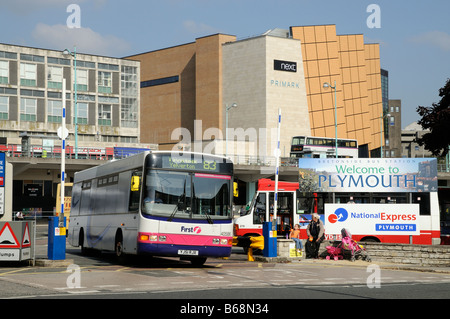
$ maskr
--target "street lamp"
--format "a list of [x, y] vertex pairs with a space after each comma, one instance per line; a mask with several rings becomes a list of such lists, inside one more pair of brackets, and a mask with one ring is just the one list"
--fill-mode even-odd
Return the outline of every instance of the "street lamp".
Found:
[[380, 158], [383, 158], [383, 126], [384, 118], [390, 116], [390, 114], [388, 113], [384, 115], [383, 116], [383, 112], [381, 113], [380, 134]]
[[76, 46], [74, 46], [74, 51], [72, 52], [66, 48], [63, 52], [63, 55], [69, 55], [74, 57], [74, 116], [75, 114], [74, 119], [75, 133], [74, 131], [75, 139], [75, 159], [78, 159], [78, 122], [77, 101], [77, 61], [76, 50]]
[[226, 142], [226, 152], [225, 157], [229, 156], [228, 155], [228, 111], [232, 108], [236, 108], [238, 106], [237, 103], [234, 103], [230, 106], [226, 105], [226, 132], [225, 136]]
[[331, 85], [327, 82], [324, 83], [323, 86], [324, 89], [330, 88], [334, 89], [335, 96], [334, 99], [335, 117], [335, 155], [337, 159], [338, 157], [338, 149], [337, 130], [337, 113], [336, 94], [336, 81], [334, 81], [334, 86]]

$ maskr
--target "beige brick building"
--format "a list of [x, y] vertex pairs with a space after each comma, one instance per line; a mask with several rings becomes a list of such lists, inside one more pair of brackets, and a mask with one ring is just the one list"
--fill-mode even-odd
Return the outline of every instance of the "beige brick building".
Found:
[[[322, 87], [325, 82], [332, 84], [336, 81], [337, 93], [337, 122], [338, 138], [355, 138], [365, 154], [375, 153], [380, 147], [380, 117], [382, 113], [382, 104], [379, 44], [365, 44], [363, 34], [345, 35], [336, 35], [336, 25], [296, 26], [288, 30], [274, 29], [260, 36], [239, 40], [233, 35], [217, 34], [199, 38], [191, 43], [127, 57], [141, 62], [141, 143], [158, 143], [161, 149], [172, 149], [180, 140], [180, 136], [171, 136], [175, 129], [183, 127], [191, 131], [191, 141], [198, 141], [220, 137], [204, 133], [207, 129], [216, 128], [225, 135], [226, 108], [236, 103], [238, 107], [228, 110], [228, 129], [243, 129], [247, 149], [231, 146], [229, 154], [242, 152], [250, 154], [257, 149], [258, 155], [272, 155], [275, 145], [272, 131], [276, 130], [278, 108], [282, 109], [281, 154], [289, 157], [290, 139], [296, 135], [307, 135], [335, 138], [334, 90]], [[253, 128], [256, 132], [255, 145], [252, 140]], [[195, 120], [201, 120], [201, 124], [197, 123], [194, 131]], [[223, 142], [219, 149], [223, 152]]]

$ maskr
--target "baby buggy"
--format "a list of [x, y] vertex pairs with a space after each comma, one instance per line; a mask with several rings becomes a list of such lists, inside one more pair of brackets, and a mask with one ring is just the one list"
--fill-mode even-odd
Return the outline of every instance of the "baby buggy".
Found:
[[361, 259], [370, 262], [371, 260], [365, 249], [355, 241], [351, 238], [351, 233], [345, 228], [341, 230], [342, 239], [340, 247], [342, 251], [344, 258], [347, 258], [351, 260], [351, 261], [355, 261], [357, 259]]
[[332, 258], [335, 260], [343, 259], [343, 254], [342, 249], [339, 244], [338, 246], [326, 246], [328, 256], [327, 254], [326, 259], [329, 260]]

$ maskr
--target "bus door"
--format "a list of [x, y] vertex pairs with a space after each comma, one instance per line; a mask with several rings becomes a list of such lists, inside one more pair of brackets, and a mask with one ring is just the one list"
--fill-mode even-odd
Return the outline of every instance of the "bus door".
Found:
[[[284, 237], [289, 234], [291, 229], [294, 225], [294, 206], [294, 192], [278, 192], [277, 211], [277, 222], [276, 220], [277, 228], [277, 234]], [[274, 209], [274, 192], [270, 192], [269, 205], [270, 209], [271, 219], [273, 219]]]

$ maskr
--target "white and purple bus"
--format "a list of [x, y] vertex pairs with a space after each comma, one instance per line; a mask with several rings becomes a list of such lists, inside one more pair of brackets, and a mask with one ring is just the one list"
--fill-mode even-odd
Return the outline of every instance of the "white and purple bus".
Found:
[[121, 258], [127, 254], [146, 254], [158, 256], [177, 256], [198, 265], [203, 265], [208, 257], [227, 257], [231, 254], [232, 240], [232, 199], [233, 163], [222, 157], [197, 153], [154, 151], [148, 151], [130, 157], [76, 173], [74, 178], [69, 233], [69, 241], [72, 246], [81, 246], [82, 250], [91, 249], [114, 251], [117, 257]]

